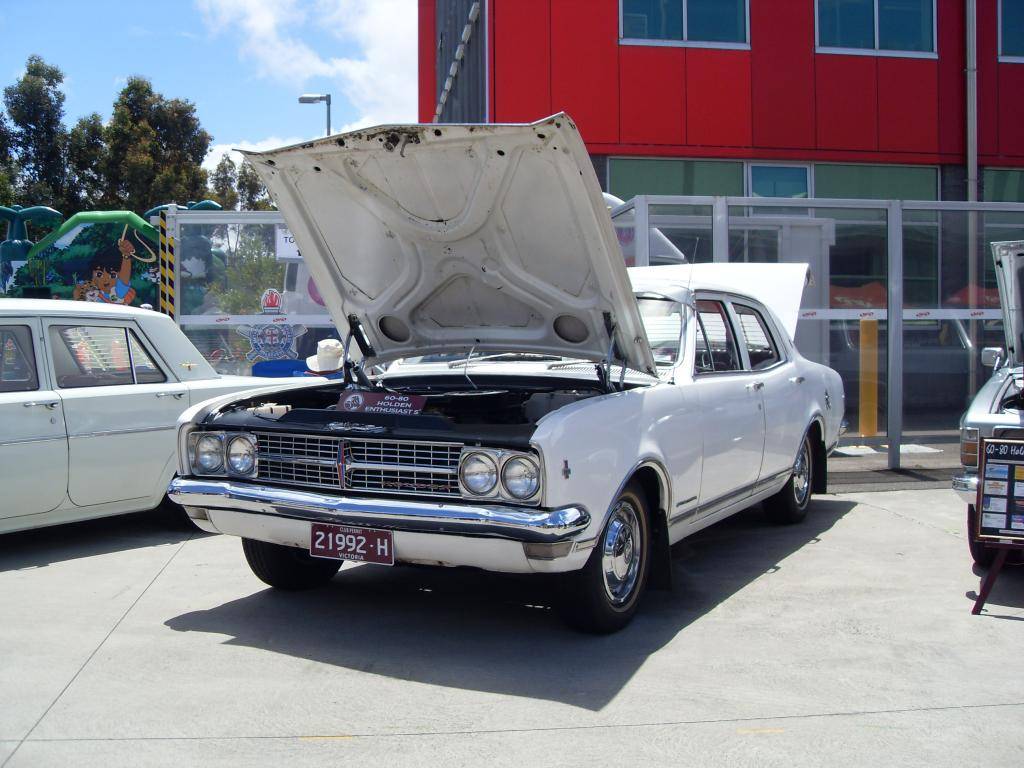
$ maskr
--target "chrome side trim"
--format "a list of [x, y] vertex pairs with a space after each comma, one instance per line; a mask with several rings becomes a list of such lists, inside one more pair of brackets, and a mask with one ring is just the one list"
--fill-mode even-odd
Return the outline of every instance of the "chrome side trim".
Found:
[[175, 478], [169, 488], [169, 498], [185, 507], [207, 510], [224, 510], [264, 515], [272, 515], [310, 521], [375, 527], [394, 530], [503, 538], [526, 542], [553, 542], [567, 539], [584, 530], [590, 523], [590, 514], [582, 506], [570, 506], [552, 510], [531, 508], [375, 498], [327, 494], [258, 485], [246, 482]]
[[102, 437], [126, 434], [147, 433], [176, 430], [176, 425], [153, 427], [134, 429], [108, 430], [74, 434], [68, 435], [69, 438], [74, 439], [97, 437]]
[[59, 435], [51, 436], [40, 436], [0, 442], [0, 447], [45, 442], [57, 440], [65, 441], [67, 440], [67, 436], [63, 434]]

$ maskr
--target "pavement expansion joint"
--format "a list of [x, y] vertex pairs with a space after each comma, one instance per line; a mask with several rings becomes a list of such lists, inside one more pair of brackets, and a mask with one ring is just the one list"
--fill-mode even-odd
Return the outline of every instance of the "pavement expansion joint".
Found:
[[727, 718], [710, 718], [622, 723], [601, 723], [582, 725], [512, 728], [439, 730], [338, 734], [260, 735], [159, 736], [115, 737], [67, 737], [24, 739], [18, 745], [28, 741], [35, 743], [131, 742], [199, 742], [263, 740], [268, 741], [320, 741], [335, 740], [492, 735], [653, 728], [662, 727], [712, 725], [736, 723], [756, 723], [833, 718], [944, 712], [1024, 707], [1024, 701], [1010, 702], [928, 706], [897, 708], [818, 712], [784, 715], [767, 715]]
[[42, 741], [30, 739], [32, 734], [69, 689], [84, 670], [129, 614], [141, 600], [188, 542], [194, 538], [195, 532], [179, 543], [171, 554], [138, 595], [125, 610], [51, 702], [21, 740], [17, 740], [15, 747], [0, 766], [4, 768], [15, 756], [23, 744], [27, 741]]

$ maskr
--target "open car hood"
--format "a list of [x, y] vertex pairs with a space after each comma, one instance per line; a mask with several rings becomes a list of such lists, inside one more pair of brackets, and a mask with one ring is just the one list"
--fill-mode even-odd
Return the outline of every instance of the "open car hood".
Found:
[[1021, 364], [1024, 359], [1024, 285], [1024, 240], [991, 243], [1001, 304], [1008, 359], [1015, 365]]
[[354, 327], [365, 356], [381, 359], [459, 351], [524, 351], [599, 360], [611, 355], [633, 369], [655, 374], [655, 367], [618, 243], [590, 160], [573, 121], [561, 113], [531, 125], [414, 125], [377, 127], [247, 156], [278, 204], [338, 328]]

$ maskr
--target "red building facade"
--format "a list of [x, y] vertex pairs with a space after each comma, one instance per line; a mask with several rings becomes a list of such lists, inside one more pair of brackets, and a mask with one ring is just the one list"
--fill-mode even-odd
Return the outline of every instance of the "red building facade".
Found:
[[[641, 8], [640, 25], [649, 22], [642, 8], [665, 5], [627, 0], [481, 0], [476, 45], [485, 45], [484, 120], [496, 122], [528, 122], [563, 110], [574, 116], [604, 184], [618, 193], [667, 192], [706, 194], [758, 194], [751, 176], [751, 162], [807, 164], [807, 196], [841, 196], [866, 183], [847, 178], [836, 185], [817, 164], [931, 168], [929, 177], [884, 175], [867, 187], [893, 185], [896, 194], [881, 194], [885, 189], [861, 189], [881, 197], [904, 197], [913, 191], [925, 199], [966, 199], [965, 0], [873, 0], [878, 19], [914, 6], [932, 26], [921, 51], [823, 50], [822, 19], [842, 4], [834, 0], [735, 0], [738, 11], [745, 14], [743, 39], [731, 43], [627, 38]], [[982, 168], [983, 200], [1024, 200], [1024, 106], [1024, 57], [1014, 54], [1022, 0], [977, 0], [978, 99], [978, 160]], [[440, 15], [460, 11], [444, 0], [420, 0], [419, 112], [421, 121], [433, 120], [452, 57], [438, 29]], [[744, 161], [732, 171], [713, 174], [719, 180], [666, 189], [655, 180], [667, 166], [640, 167], [617, 161], [633, 158], [676, 158]], [[674, 0], [690, 14], [700, 11], [698, 0]]]

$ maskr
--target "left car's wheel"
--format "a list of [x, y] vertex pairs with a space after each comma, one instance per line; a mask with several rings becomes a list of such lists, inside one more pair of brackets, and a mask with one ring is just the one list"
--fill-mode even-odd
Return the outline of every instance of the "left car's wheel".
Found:
[[815, 472], [813, 447], [811, 441], [811, 434], [807, 433], [804, 437], [789, 480], [781, 491], [765, 500], [762, 505], [768, 517], [772, 522], [780, 524], [792, 524], [802, 522], [806, 517], [812, 493]]
[[597, 634], [607, 634], [623, 628], [631, 621], [646, 584], [650, 568], [651, 531], [646, 502], [640, 489], [632, 484], [625, 488], [613, 505], [612, 511], [585, 566], [580, 570], [564, 575], [560, 609], [567, 623], [579, 630]]
[[242, 538], [242, 544], [246, 560], [254, 574], [263, 582], [274, 588], [291, 591], [305, 590], [321, 586], [329, 582], [341, 567], [341, 561], [314, 558], [306, 551], [298, 548], [279, 545], [252, 539]]

